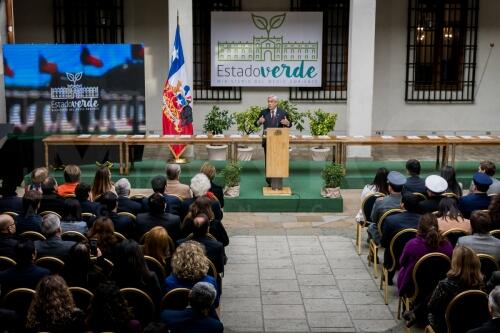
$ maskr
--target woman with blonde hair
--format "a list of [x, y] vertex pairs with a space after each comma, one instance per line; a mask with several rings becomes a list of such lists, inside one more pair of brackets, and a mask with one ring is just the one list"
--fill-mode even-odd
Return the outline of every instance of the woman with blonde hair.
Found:
[[216, 169], [213, 165], [208, 162], [205, 162], [202, 166], [200, 170], [200, 172], [206, 175], [210, 181], [211, 186], [207, 195], [208, 196], [212, 199], [216, 198], [219, 202], [221, 209], [225, 208], [224, 207], [224, 199], [223, 188], [220, 186], [214, 183], [214, 181], [216, 174]]
[[178, 246], [171, 260], [172, 272], [165, 280], [166, 292], [176, 288], [186, 288], [190, 289], [198, 282], [207, 282], [213, 285], [218, 292], [218, 294], [213, 306], [214, 309], [219, 306], [220, 290], [214, 277], [207, 275], [209, 268], [209, 263], [202, 246], [200, 243], [193, 241], [186, 241]]
[[144, 234], [144, 242], [142, 248], [142, 254], [150, 256], [158, 260], [163, 266], [168, 274], [170, 273], [171, 269], [170, 263], [172, 255], [175, 250], [175, 246], [172, 240], [169, 236], [167, 230], [161, 226], [156, 226], [148, 232]]
[[111, 180], [111, 174], [110, 170], [106, 167], [99, 167], [96, 171], [91, 190], [91, 198], [93, 202], [100, 196], [104, 193], [108, 192], [112, 192], [116, 194], [114, 185]]
[[29, 331], [36, 332], [43, 331], [59, 333], [68, 332], [84, 332], [84, 314], [80, 309], [76, 308], [73, 298], [64, 279], [58, 275], [51, 275], [42, 279], [38, 285], [27, 315], [27, 322], [26, 326]]
[[459, 293], [467, 290], [484, 288], [483, 279], [480, 268], [480, 260], [473, 250], [465, 246], [457, 246], [453, 252], [451, 263], [451, 269], [449, 270], [445, 279], [439, 282], [430, 299], [428, 304], [429, 318], [429, 322], [436, 333], [443, 333], [447, 331], [445, 319], [445, 312], [448, 305], [453, 298]]

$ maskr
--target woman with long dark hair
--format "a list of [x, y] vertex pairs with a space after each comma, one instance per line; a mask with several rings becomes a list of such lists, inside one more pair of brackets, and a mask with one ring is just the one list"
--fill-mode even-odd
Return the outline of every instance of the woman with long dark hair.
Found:
[[[388, 183], [387, 178], [389, 171], [384, 167], [380, 167], [377, 171], [372, 182], [364, 187], [361, 194], [361, 203], [369, 195], [377, 192], [382, 193], [386, 195], [389, 194]], [[358, 223], [364, 223], [365, 219], [364, 215], [361, 209], [360, 209], [355, 218]]]
[[447, 181], [448, 185], [447, 193], [448, 192], [450, 192], [455, 194], [459, 197], [461, 197], [463, 193], [462, 188], [462, 184], [457, 181], [456, 178], [456, 174], [455, 169], [451, 166], [444, 166], [441, 170], [441, 171], [440, 175]]
[[447, 197], [443, 197], [440, 201], [438, 208], [438, 215], [437, 213], [439, 230], [442, 233], [450, 229], [459, 228], [471, 233], [470, 221], [462, 216], [462, 214], [458, 208], [457, 201], [455, 198]]
[[88, 231], [87, 223], [82, 219], [80, 202], [74, 198], [68, 198], [64, 200], [64, 204], [63, 211], [64, 213], [61, 219], [61, 228], [63, 232], [68, 231], [76, 231], [81, 233], [85, 235]]

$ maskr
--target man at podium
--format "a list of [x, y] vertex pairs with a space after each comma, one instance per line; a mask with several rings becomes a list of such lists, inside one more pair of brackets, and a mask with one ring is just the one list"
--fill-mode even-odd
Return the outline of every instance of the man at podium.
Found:
[[[287, 118], [287, 113], [283, 110], [278, 107], [278, 97], [274, 95], [271, 95], [267, 97], [268, 108], [262, 110], [260, 113], [258, 118], [255, 122], [256, 125], [259, 126], [263, 125], [264, 131], [268, 128], [281, 128], [286, 127], [290, 128], [293, 124]], [[266, 143], [264, 139], [262, 145], [263, 146], [265, 155], [264, 160], [266, 160]], [[266, 181], [269, 186], [271, 185], [271, 179], [266, 177]]]

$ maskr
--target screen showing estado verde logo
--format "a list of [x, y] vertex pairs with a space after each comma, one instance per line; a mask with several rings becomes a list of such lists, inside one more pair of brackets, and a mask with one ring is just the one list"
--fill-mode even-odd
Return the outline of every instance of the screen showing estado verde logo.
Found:
[[212, 51], [211, 86], [291, 86], [312, 87], [321, 86], [322, 42], [322, 13], [317, 12], [212, 12], [211, 46]]

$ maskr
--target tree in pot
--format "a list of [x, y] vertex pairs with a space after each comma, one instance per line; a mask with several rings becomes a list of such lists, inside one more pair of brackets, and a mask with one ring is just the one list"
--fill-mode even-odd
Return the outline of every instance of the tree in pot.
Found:
[[324, 186], [321, 190], [321, 196], [329, 198], [336, 198], [340, 197], [340, 185], [345, 175], [345, 168], [340, 164], [332, 163], [326, 165], [323, 169], [321, 173], [324, 182]]
[[[320, 109], [312, 111], [307, 111], [307, 118], [309, 119], [309, 123], [311, 134], [317, 136], [325, 136], [334, 130], [338, 114], [326, 112]], [[318, 161], [325, 161], [331, 148], [321, 146], [311, 148], [313, 160]]]
[[225, 185], [224, 190], [224, 196], [229, 197], [238, 197], [240, 190], [240, 179], [242, 167], [236, 162], [232, 162], [227, 164], [221, 172], [222, 176], [223, 176]]
[[[258, 118], [261, 111], [261, 107], [257, 106], [251, 106], [246, 110], [242, 112], [235, 112], [235, 119], [238, 131], [246, 135], [252, 134], [258, 131], [261, 127], [256, 126], [255, 121]], [[241, 145], [242, 146], [238, 146], [238, 160], [249, 161], [251, 159], [254, 149], [253, 147]]]
[[280, 100], [278, 103], [278, 108], [282, 109], [283, 110], [287, 113], [287, 119], [290, 121], [297, 131], [302, 132], [304, 129], [304, 123], [306, 114], [304, 113], [299, 112], [295, 104], [292, 103], [286, 100]]
[[[230, 115], [228, 110], [221, 110], [218, 106], [214, 105], [211, 110], [206, 116], [203, 128], [206, 133], [214, 135], [219, 135], [230, 128], [234, 123], [234, 117], [231, 113]], [[227, 145], [206, 145], [208, 151], [208, 155], [209, 160], [226, 160]]]

